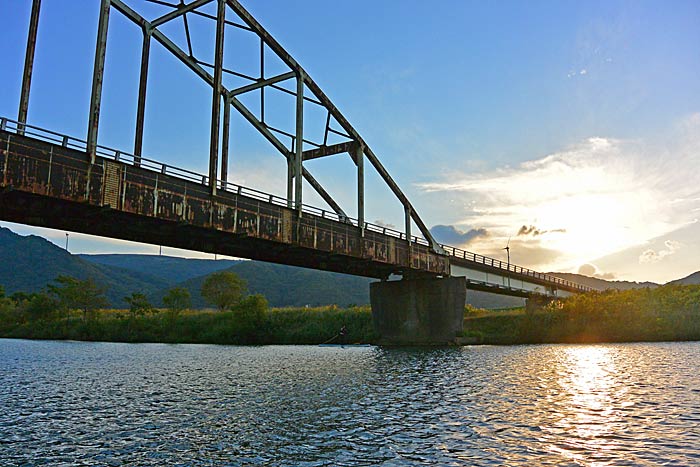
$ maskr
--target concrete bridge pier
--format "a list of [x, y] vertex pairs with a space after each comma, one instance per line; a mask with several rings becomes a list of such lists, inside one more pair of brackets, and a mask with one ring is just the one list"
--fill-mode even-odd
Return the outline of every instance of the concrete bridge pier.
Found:
[[380, 343], [391, 345], [437, 345], [453, 343], [463, 328], [463, 316], [466, 298], [466, 281], [464, 277], [449, 277], [436, 279], [405, 279], [397, 281], [374, 282], [370, 284], [370, 296], [374, 325], [380, 337]]

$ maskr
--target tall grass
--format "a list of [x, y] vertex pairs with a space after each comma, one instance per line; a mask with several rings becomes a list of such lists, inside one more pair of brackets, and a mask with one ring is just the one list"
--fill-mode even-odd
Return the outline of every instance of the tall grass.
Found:
[[291, 308], [269, 309], [263, 300], [245, 300], [231, 311], [186, 311], [176, 314], [168, 311], [136, 316], [125, 310], [103, 310], [96, 313], [89, 319], [84, 319], [80, 313], [70, 312], [58, 317], [52, 314], [37, 319], [26, 315], [19, 310], [0, 309], [0, 336], [14, 338], [132, 342], [239, 344], [319, 344], [333, 339], [344, 324], [348, 329], [345, 343], [369, 343], [375, 340], [370, 307], [359, 307], [343, 309], [333, 306], [314, 308]]
[[528, 311], [524, 310], [501, 312], [474, 311], [465, 315], [465, 336], [477, 337], [484, 343], [510, 344], [519, 343], [565, 342], [572, 343], [688, 340], [700, 340], [700, 285], [684, 286], [665, 286], [653, 289], [597, 292], [577, 295], [536, 310]]

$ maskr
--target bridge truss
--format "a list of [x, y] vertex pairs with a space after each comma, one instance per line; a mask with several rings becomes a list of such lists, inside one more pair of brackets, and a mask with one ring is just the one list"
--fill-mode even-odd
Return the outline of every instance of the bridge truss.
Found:
[[[143, 38], [141, 50], [140, 74], [133, 153], [135, 166], [141, 165], [151, 44], [155, 41], [211, 87], [212, 95], [208, 177], [206, 181], [213, 195], [227, 187], [231, 108], [236, 111], [287, 160], [287, 206], [296, 210], [301, 216], [303, 204], [302, 181], [306, 181], [342, 220], [349, 217], [304, 165], [304, 161], [342, 154], [349, 155], [356, 168], [357, 206], [357, 225], [365, 231], [365, 159], [369, 162], [403, 207], [405, 223], [405, 239], [411, 239], [411, 221], [415, 223], [432, 250], [437, 253], [444, 253], [411, 203], [366, 142], [304, 69], [237, 0], [168, 0], [138, 0], [128, 3], [155, 4], [170, 9], [166, 14], [150, 19], [123, 0], [100, 0], [100, 7], [87, 132], [87, 152], [92, 164], [96, 159], [101, 103], [110, 16], [114, 10], [141, 28]], [[227, 66], [225, 61], [224, 40], [229, 28], [243, 30], [257, 38], [259, 53], [259, 75], [253, 76]], [[18, 117], [21, 133], [22, 123], [26, 125], [41, 0], [33, 0]], [[294, 97], [293, 119], [294, 129], [275, 128], [266, 117], [266, 90], [289, 94]], [[195, 56], [189, 21], [194, 16], [208, 20], [215, 29], [214, 57], [210, 62]], [[313, 138], [304, 120], [304, 104], [318, 106], [326, 115], [321, 141]], [[163, 25], [181, 22], [187, 45], [185, 50], [163, 31]], [[268, 76], [265, 71], [265, 56], [269, 50], [287, 67], [285, 72]], [[250, 93], [258, 93], [260, 105], [257, 113], [244, 104], [240, 97]], [[224, 74], [235, 77], [248, 84], [229, 89], [222, 84]], [[214, 3], [216, 9], [213, 14], [204, 7]]]

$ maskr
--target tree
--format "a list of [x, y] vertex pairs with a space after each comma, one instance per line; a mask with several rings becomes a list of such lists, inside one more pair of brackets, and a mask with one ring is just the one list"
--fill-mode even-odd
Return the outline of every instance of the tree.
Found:
[[66, 310], [75, 309], [82, 311], [84, 320], [88, 318], [89, 314], [99, 309], [110, 305], [104, 295], [104, 290], [96, 284], [92, 278], [84, 280], [77, 279], [69, 276], [59, 275], [55, 280], [58, 285], [52, 284], [48, 285], [49, 292], [56, 297], [61, 307]]
[[129, 296], [123, 298], [130, 306], [129, 312], [132, 318], [145, 315], [147, 313], [152, 313], [154, 310], [154, 308], [145, 295], [141, 293], [133, 293]]
[[59, 307], [58, 301], [52, 297], [43, 292], [41, 293], [32, 293], [30, 297], [21, 302], [17, 302], [18, 304], [22, 303], [22, 307], [25, 313], [32, 319], [49, 319], [53, 317], [54, 313]]
[[173, 314], [177, 314], [183, 310], [191, 307], [191, 296], [189, 291], [182, 287], [175, 287], [170, 289], [162, 299], [163, 303]]
[[16, 291], [8, 297], [18, 305], [20, 305], [25, 302], [29, 302], [39, 294], [35, 293], [36, 292], [28, 293], [21, 291]]
[[225, 271], [210, 274], [205, 280], [201, 288], [201, 294], [208, 303], [216, 306], [221, 311], [229, 309], [240, 301], [247, 287], [246, 282], [233, 272]]

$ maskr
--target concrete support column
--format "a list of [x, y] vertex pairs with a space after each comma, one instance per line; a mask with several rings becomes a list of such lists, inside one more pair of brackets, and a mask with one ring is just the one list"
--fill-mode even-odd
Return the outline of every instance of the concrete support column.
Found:
[[380, 337], [380, 343], [391, 345], [442, 345], [455, 342], [455, 338], [463, 331], [463, 316], [466, 299], [466, 281], [463, 276], [438, 279], [406, 279], [398, 281], [376, 282], [370, 284], [370, 298], [375, 328]]

